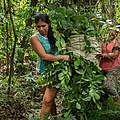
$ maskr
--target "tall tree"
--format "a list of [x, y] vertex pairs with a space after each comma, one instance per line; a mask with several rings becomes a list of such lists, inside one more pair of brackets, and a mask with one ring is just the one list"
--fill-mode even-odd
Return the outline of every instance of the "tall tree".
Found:
[[12, 15], [11, 8], [11, 4], [10, 0], [7, 0], [8, 4], [9, 11], [10, 15], [10, 18], [12, 25], [13, 30], [14, 38], [15, 39], [13, 48], [10, 62], [10, 72], [8, 82], [8, 93], [10, 93], [11, 81], [12, 75], [13, 77], [14, 69], [14, 63], [13, 65], [14, 61], [15, 49], [16, 47], [17, 37], [15, 28]]

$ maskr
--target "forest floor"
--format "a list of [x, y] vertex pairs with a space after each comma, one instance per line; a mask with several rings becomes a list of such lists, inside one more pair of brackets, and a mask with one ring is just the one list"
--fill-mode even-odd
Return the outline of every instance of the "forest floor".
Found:
[[[0, 79], [0, 85], [0, 120], [39, 120], [39, 115], [41, 107], [42, 102], [42, 98], [43, 94], [40, 92], [40, 88], [39, 87], [34, 80], [31, 73], [26, 75], [21, 77], [21, 76], [14, 78], [16, 80], [12, 81], [10, 94], [8, 96], [8, 84], [7, 82], [8, 78], [1, 78], [4, 79], [2, 83]], [[59, 91], [55, 100], [56, 101], [57, 111], [60, 116], [61, 111], [63, 108], [62, 103], [63, 97], [61, 93], [61, 91]], [[1, 68], [3, 74], [4, 68], [5, 67]]]

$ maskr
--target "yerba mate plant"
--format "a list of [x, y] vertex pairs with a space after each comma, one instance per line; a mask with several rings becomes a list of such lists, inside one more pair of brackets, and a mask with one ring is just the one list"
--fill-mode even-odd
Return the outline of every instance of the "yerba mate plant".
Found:
[[[60, 88], [63, 92], [64, 96], [63, 104], [65, 108], [66, 111], [68, 111], [68, 114], [74, 114], [76, 117], [77, 118], [88, 116], [90, 112], [91, 112], [98, 109], [99, 110], [101, 109], [101, 105], [100, 100], [103, 93], [104, 95], [103, 87], [104, 89], [104, 85], [102, 83], [103, 80], [105, 80], [105, 78], [101, 71], [101, 69], [96, 65], [90, 61], [85, 59], [81, 56], [77, 56], [73, 55], [73, 53], [68, 51], [68, 52], [62, 54], [66, 54], [70, 55], [71, 59], [69, 62], [65, 61], [60, 61], [50, 62], [47, 68], [47, 74], [42, 78], [47, 80], [45, 85], [52, 87]], [[42, 81], [42, 79], [38, 79], [38, 83]]]

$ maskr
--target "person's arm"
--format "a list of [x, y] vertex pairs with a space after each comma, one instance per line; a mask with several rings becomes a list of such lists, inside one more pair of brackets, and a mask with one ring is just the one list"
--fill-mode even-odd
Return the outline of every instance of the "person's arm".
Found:
[[113, 49], [112, 53], [106, 53], [102, 54], [103, 57], [110, 58], [114, 58], [115, 60], [116, 56], [117, 58], [120, 53], [120, 40], [119, 38], [114, 48]]
[[107, 58], [112, 59], [113, 58], [114, 59], [120, 54], [118, 50], [114, 50], [112, 53], [108, 53], [98, 54], [95, 56], [97, 60], [98, 59], [103, 58]]
[[119, 51], [117, 50], [115, 50], [111, 53], [106, 53], [100, 54], [103, 56], [101, 57], [108, 58], [114, 58], [114, 59], [119, 55]]
[[36, 36], [32, 36], [30, 39], [33, 50], [38, 54], [39, 57], [40, 55], [40, 58], [47, 61], [51, 61], [64, 60], [69, 61], [70, 60], [70, 56], [68, 55], [57, 55], [47, 54], [42, 45], [40, 41]]

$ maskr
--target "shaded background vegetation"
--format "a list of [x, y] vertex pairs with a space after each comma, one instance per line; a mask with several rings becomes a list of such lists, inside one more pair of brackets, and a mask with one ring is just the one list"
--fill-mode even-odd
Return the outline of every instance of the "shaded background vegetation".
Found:
[[[29, 116], [32, 111], [31, 109], [37, 106], [39, 109], [41, 105], [40, 101], [41, 99], [39, 92], [39, 87], [35, 80], [35, 67], [37, 60], [37, 56], [32, 50], [29, 39], [31, 35], [36, 32], [34, 21], [34, 15], [39, 12], [43, 11], [49, 14], [52, 23], [53, 31], [54, 29], [56, 38], [61, 40], [61, 46], [59, 46], [59, 50], [63, 46], [64, 42], [68, 42], [70, 39], [70, 35], [79, 34], [85, 34], [86, 47], [85, 51], [90, 50], [90, 43], [88, 39], [87, 41], [87, 36], [95, 36], [97, 40], [102, 40], [105, 33], [104, 28], [102, 32], [101, 29], [104, 25], [99, 22], [101, 21], [105, 22], [108, 19], [112, 20], [114, 24], [118, 24], [120, 21], [120, 16], [119, 7], [120, 3], [119, 0], [60, 0], [23, 0], [19, 1], [15, 0], [0, 0], [0, 90], [1, 90], [0, 94], [1, 114], [0, 112], [1, 117], [10, 118], [26, 118], [30, 119]], [[108, 119], [108, 114], [115, 119], [119, 119], [118, 118], [115, 113], [120, 114], [117, 110], [117, 108], [112, 107], [113, 112], [107, 111], [111, 109], [111, 107], [109, 107], [104, 115]], [[66, 108], [65, 112], [63, 119], [68, 118], [68, 120], [72, 117], [74, 119], [79, 119], [78, 116], [80, 115], [72, 114], [68, 107], [68, 112]], [[96, 114], [97, 119], [103, 119], [99, 116], [103, 115], [103, 112], [97, 112], [101, 114]], [[88, 117], [85, 113], [80, 119], [88, 119]], [[78, 110], [74, 109], [74, 112], [79, 111], [80, 107], [78, 103], [77, 106]], [[37, 119], [37, 115], [36, 118], [31, 113], [31, 119]], [[16, 108], [23, 112], [15, 112]], [[33, 105], [32, 100], [33, 102], [37, 101], [37, 103]], [[5, 113], [6, 112], [2, 111], [7, 109], [9, 111]], [[60, 31], [58, 35], [56, 31]], [[111, 98], [109, 102], [112, 102]], [[33, 112], [37, 112], [34, 109]], [[92, 114], [91, 112], [86, 114]], [[61, 117], [57, 119], [62, 119], [62, 117]], [[92, 117], [95, 118], [94, 114]], [[39, 120], [39, 115], [38, 118]]]

